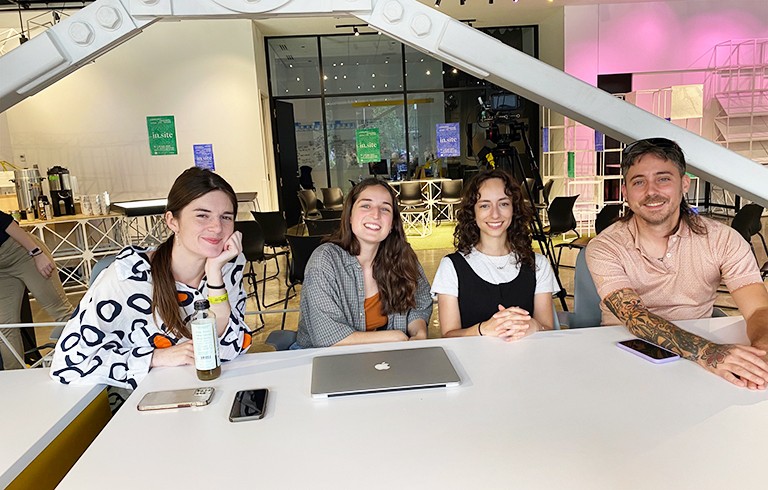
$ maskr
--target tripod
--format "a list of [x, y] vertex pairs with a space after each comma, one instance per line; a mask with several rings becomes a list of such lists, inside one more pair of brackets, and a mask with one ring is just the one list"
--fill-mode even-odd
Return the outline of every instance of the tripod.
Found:
[[[565, 300], [567, 293], [563, 287], [559, 275], [559, 268], [555, 259], [554, 248], [551, 238], [544, 231], [544, 226], [538, 213], [535, 209], [535, 195], [543, 186], [541, 175], [527, 133], [525, 124], [517, 121], [508, 121], [512, 138], [501, 140], [491, 152], [496, 168], [509, 173], [519, 182], [531, 205], [534, 209], [531, 231], [532, 235], [537, 242], [542, 253], [549, 261], [554, 273], [559, 289], [556, 295], [560, 300], [563, 311], [569, 311]], [[526, 176], [524, 165], [517, 150], [508, 143], [522, 139], [529, 162], [530, 173], [533, 177], [533, 182], [531, 186]], [[544, 195], [545, 207], [549, 208], [548, 196]]]

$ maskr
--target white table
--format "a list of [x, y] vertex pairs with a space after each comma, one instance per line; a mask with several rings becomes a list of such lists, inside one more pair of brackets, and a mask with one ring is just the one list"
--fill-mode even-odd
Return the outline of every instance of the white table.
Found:
[[[65, 478], [60, 489], [95, 488], [107, 483], [111, 489], [136, 487], [138, 477], [147, 488], [350, 488], [547, 489], [766, 488], [765, 456], [768, 452], [768, 392], [753, 392], [738, 388], [685, 360], [657, 366], [613, 346], [616, 341], [632, 337], [622, 327], [546, 332], [509, 344], [489, 338], [442, 339], [386, 346], [374, 345], [248, 355], [224, 366], [222, 377], [211, 384], [217, 391], [211, 406], [142, 414], [134, 407], [146, 391], [202, 386], [191, 368], [154, 369]], [[310, 398], [311, 357], [321, 354], [426, 346], [443, 345], [463, 380], [461, 387], [317, 400]], [[232, 424], [226, 419], [236, 390], [261, 387], [271, 390], [265, 419]], [[734, 317], [699, 321], [695, 329], [714, 340], [744, 341], [744, 322]]]
[[52, 380], [48, 374], [48, 369], [0, 371], [0, 390], [3, 394], [0, 406], [0, 479], [0, 488], [4, 488], [11, 482], [104, 390], [104, 386], [86, 386], [82, 387], [66, 386]]

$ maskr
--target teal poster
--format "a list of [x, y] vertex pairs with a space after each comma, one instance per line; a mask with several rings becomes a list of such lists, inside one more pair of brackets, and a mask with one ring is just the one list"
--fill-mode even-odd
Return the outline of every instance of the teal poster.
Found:
[[147, 116], [147, 123], [150, 151], [152, 156], [161, 155], [177, 155], [177, 147], [174, 116]]
[[378, 162], [381, 160], [380, 151], [379, 128], [373, 128], [371, 129], [362, 129], [356, 130], [356, 143], [357, 161], [359, 165], [369, 163]]

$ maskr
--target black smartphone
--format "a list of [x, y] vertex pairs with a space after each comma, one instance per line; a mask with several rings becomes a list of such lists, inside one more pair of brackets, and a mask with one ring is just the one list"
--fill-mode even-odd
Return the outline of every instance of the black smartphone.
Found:
[[679, 358], [678, 355], [661, 347], [641, 339], [632, 339], [623, 341], [617, 343], [618, 347], [637, 355], [651, 362], [659, 364], [673, 361]]
[[264, 415], [266, 406], [268, 391], [267, 389], [253, 389], [251, 390], [243, 390], [236, 393], [229, 417], [230, 422], [235, 422], [261, 419]]

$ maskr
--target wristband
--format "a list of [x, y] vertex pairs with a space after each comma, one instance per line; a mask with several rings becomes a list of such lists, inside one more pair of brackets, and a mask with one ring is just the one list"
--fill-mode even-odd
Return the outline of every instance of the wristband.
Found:
[[209, 303], [213, 305], [214, 304], [218, 304], [223, 303], [228, 301], [228, 295], [229, 294], [225, 293], [224, 294], [217, 296], [209, 296], [208, 299]]
[[212, 289], [225, 289], [226, 287], [224, 284], [220, 285], [214, 285], [208, 284], [207, 287], [209, 290]]
[[478, 332], [480, 336], [483, 336], [482, 329], [481, 331], [481, 326], [483, 322], [480, 322], [478, 325]]
[[31, 250], [28, 253], [29, 256], [34, 257], [38, 255], [42, 254], [42, 250], [38, 247], [36, 247]]

